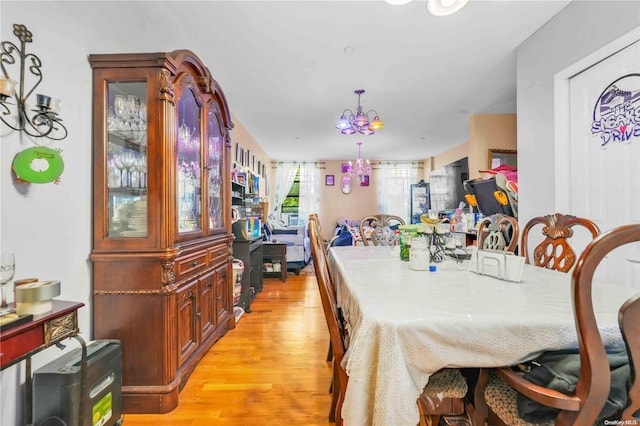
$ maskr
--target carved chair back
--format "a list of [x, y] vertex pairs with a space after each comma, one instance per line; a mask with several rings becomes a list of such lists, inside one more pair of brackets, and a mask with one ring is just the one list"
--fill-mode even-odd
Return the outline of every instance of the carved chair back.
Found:
[[364, 245], [394, 245], [395, 234], [391, 227], [397, 225], [404, 225], [405, 221], [398, 216], [385, 214], [377, 214], [365, 217], [360, 221], [359, 228], [361, 237]]
[[[577, 226], [583, 227], [590, 232], [594, 239], [600, 232], [599, 227], [591, 220], [570, 215], [566, 215], [559, 213], [533, 218], [525, 225], [522, 235], [522, 248], [525, 258], [525, 262], [536, 266], [568, 273], [576, 262], [577, 257], [576, 253], [569, 243], [569, 239], [573, 236], [574, 232], [573, 228]], [[532, 254], [529, 251], [529, 239], [532, 230], [537, 224], [542, 226], [541, 232], [544, 237], [543, 241], [535, 247]]]
[[478, 243], [477, 244], [479, 249], [487, 249], [514, 252], [517, 248], [519, 237], [519, 226], [518, 222], [514, 217], [498, 213], [490, 216], [486, 218], [479, 224], [477, 234]]

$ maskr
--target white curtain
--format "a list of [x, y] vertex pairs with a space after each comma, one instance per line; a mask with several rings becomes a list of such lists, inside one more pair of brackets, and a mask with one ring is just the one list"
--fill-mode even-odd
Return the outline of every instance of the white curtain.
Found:
[[300, 163], [300, 181], [299, 204], [299, 211], [298, 216], [300, 225], [308, 223], [309, 214], [318, 213], [319, 207], [320, 173], [318, 165], [311, 163]]
[[276, 166], [275, 181], [274, 204], [269, 215], [269, 219], [271, 220], [279, 218], [280, 208], [290, 190], [298, 169], [300, 163], [293, 162], [291, 163], [277, 163]]
[[378, 202], [379, 213], [395, 215], [404, 219], [406, 223], [411, 223], [410, 212], [410, 185], [417, 183], [418, 169], [418, 163], [408, 162], [410, 163], [382, 163], [376, 166], [378, 170], [377, 176]]

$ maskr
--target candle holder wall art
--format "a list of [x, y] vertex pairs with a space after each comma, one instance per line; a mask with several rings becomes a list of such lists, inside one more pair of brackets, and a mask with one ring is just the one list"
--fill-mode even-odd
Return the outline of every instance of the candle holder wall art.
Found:
[[[44, 137], [54, 140], [61, 140], [67, 137], [67, 130], [62, 123], [59, 113], [59, 99], [43, 94], [35, 94], [35, 105], [30, 104], [29, 99], [43, 80], [41, 60], [35, 54], [26, 52], [27, 43], [33, 42], [32, 33], [22, 24], [13, 24], [13, 34], [19, 39], [19, 45], [9, 41], [1, 41], [0, 46], [0, 115], [0, 120], [7, 126], [16, 131], [21, 131], [34, 138]], [[12, 79], [8, 69], [15, 70], [14, 76], [17, 80]]]

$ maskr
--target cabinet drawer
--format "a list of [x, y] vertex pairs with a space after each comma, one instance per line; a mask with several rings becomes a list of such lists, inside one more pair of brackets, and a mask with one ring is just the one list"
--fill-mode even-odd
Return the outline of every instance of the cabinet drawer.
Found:
[[182, 258], [179, 258], [176, 263], [177, 264], [176, 273], [178, 277], [193, 273], [202, 269], [207, 266], [207, 253], [204, 251]]
[[209, 265], [215, 265], [226, 262], [229, 255], [229, 248], [225, 245], [222, 245], [209, 249], [208, 253], [209, 255], [209, 262], [208, 260]]

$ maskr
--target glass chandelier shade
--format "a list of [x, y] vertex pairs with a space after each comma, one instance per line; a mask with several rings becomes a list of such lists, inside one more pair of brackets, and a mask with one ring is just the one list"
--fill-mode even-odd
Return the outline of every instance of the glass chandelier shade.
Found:
[[[336, 128], [343, 134], [352, 134], [359, 133], [365, 135], [370, 135], [385, 127], [375, 110], [370, 110], [365, 113], [360, 103], [360, 97], [366, 91], [359, 89], [354, 91], [358, 96], [358, 102], [356, 112], [354, 113], [349, 109], [344, 110], [340, 118], [336, 123]], [[369, 114], [372, 114], [374, 120], [371, 120]]]
[[370, 175], [372, 170], [371, 165], [369, 160], [363, 160], [361, 156], [361, 148], [362, 142], [357, 142], [358, 148], [358, 156], [355, 162], [355, 167], [353, 162], [349, 161], [348, 165], [349, 165], [347, 173], [351, 177], [357, 177], [360, 182], [364, 181], [364, 177]]

